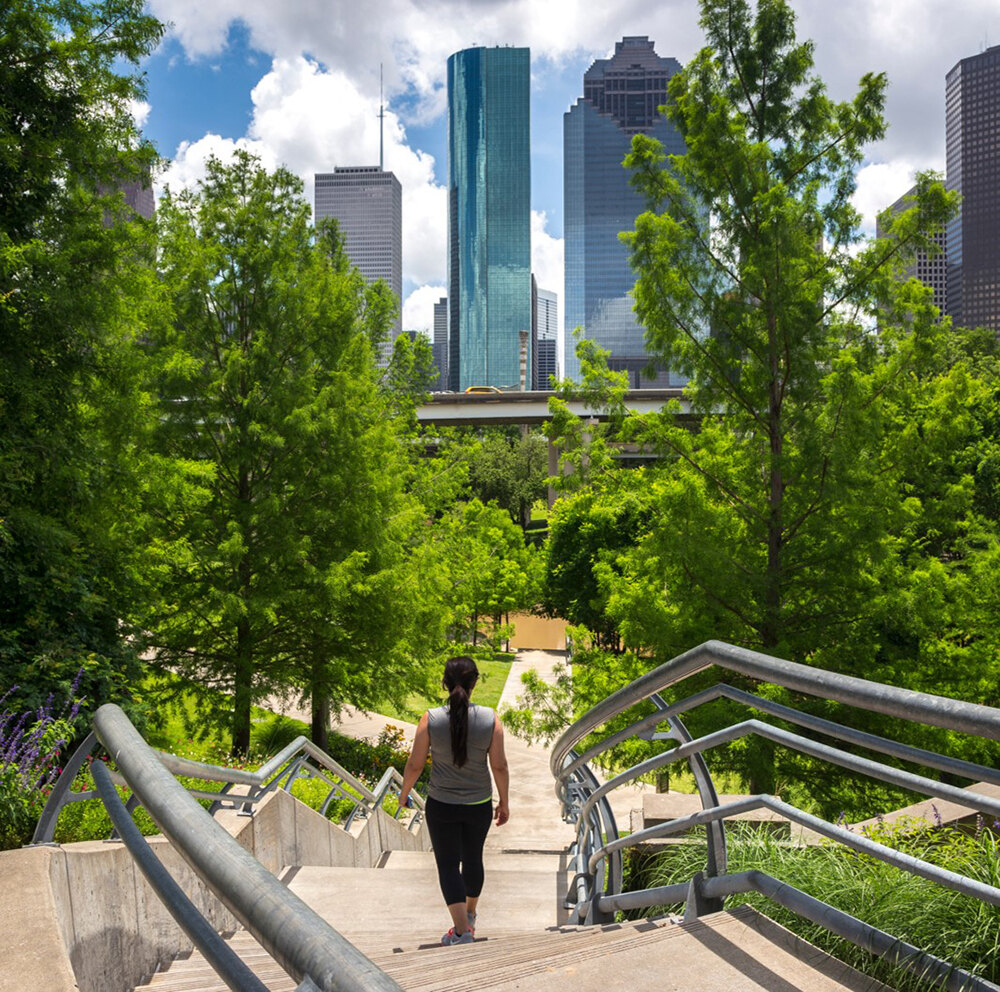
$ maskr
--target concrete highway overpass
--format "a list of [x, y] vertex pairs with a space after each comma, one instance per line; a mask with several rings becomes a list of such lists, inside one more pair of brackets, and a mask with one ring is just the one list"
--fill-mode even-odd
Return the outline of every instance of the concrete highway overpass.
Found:
[[[525, 391], [481, 394], [455, 393], [433, 393], [430, 400], [418, 408], [417, 415], [420, 422], [444, 426], [517, 424], [526, 425], [539, 425], [550, 419], [547, 400], [555, 394], [551, 391]], [[641, 414], [659, 411], [668, 401], [680, 400], [683, 414], [690, 413], [689, 405], [683, 397], [683, 388], [629, 390], [624, 403], [628, 409]], [[570, 409], [582, 418], [605, 419], [605, 412], [588, 407], [583, 401], [574, 400], [569, 402]]]

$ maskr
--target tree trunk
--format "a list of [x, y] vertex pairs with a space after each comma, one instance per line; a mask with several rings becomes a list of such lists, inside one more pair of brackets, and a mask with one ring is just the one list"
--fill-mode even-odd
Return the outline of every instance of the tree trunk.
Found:
[[234, 673], [234, 703], [232, 727], [232, 755], [243, 756], [247, 754], [250, 746], [251, 710], [253, 699], [253, 679], [254, 671], [250, 624], [246, 619], [241, 619], [237, 626], [236, 662]]
[[330, 711], [330, 699], [329, 694], [314, 678], [311, 696], [311, 741], [326, 752], [329, 741]]
[[767, 536], [767, 560], [760, 633], [764, 649], [777, 647], [781, 640], [783, 524], [783, 505], [784, 485], [782, 461], [783, 451], [782, 396], [781, 363], [778, 345], [778, 336], [775, 316], [771, 314], [768, 319], [769, 337], [770, 382], [768, 424], [769, 442]]

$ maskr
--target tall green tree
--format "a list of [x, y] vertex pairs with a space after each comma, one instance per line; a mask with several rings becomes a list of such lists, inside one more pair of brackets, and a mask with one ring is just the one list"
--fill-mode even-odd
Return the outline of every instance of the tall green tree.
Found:
[[474, 647], [482, 641], [494, 650], [499, 650], [501, 642], [508, 636], [503, 620], [509, 612], [529, 609], [536, 603], [540, 584], [540, 561], [533, 547], [526, 544], [522, 530], [511, 519], [507, 512], [494, 505], [484, 505], [478, 498], [454, 505], [438, 522], [434, 539], [439, 564], [446, 582], [439, 588], [450, 614], [452, 640]]
[[901, 510], [893, 473], [885, 457], [886, 395], [904, 388], [936, 348], [941, 326], [918, 287], [898, 282], [898, 260], [930, 245], [929, 234], [948, 217], [954, 201], [932, 177], [921, 177], [914, 206], [894, 222], [891, 237], [858, 250], [859, 216], [850, 202], [865, 144], [883, 136], [884, 74], [866, 74], [853, 100], [834, 102], [813, 70], [813, 45], [795, 38], [793, 13], [785, 0], [703, 0], [701, 22], [709, 44], [671, 81], [668, 114], [686, 140], [687, 154], [665, 160], [657, 141], [638, 135], [626, 163], [652, 206], [627, 237], [637, 271], [636, 306], [652, 347], [670, 366], [690, 376], [689, 398], [702, 419], [698, 433], [658, 423], [654, 440], [677, 464], [669, 484], [672, 513], [658, 548], [672, 577], [668, 589], [686, 588], [724, 621], [720, 632], [740, 642], [801, 659], [851, 626], [871, 596]]
[[[696, 431], [676, 421], [677, 407], [658, 417], [625, 419], [623, 431], [663, 455], [648, 475], [649, 528], [637, 546], [601, 572], [604, 614], [617, 624], [625, 645], [655, 664], [711, 636], [866, 677], [992, 702], [997, 681], [996, 638], [983, 618], [995, 607], [997, 531], [987, 515], [996, 389], [992, 358], [980, 348], [958, 346], [923, 285], [902, 277], [902, 265], [917, 249], [935, 251], [929, 236], [949, 217], [955, 202], [933, 176], [920, 176], [910, 209], [884, 220], [888, 237], [863, 245], [851, 198], [865, 143], [883, 136], [884, 75], [866, 74], [853, 100], [833, 102], [813, 72], [812, 45], [795, 40], [793, 13], [783, 0], [703, 0], [701, 21], [709, 43], [671, 83], [668, 113], [685, 138], [687, 154], [666, 159], [657, 143], [639, 135], [627, 163], [651, 207], [626, 237], [637, 269], [636, 306], [652, 349], [665, 363], [691, 377], [687, 396], [699, 421]], [[747, 742], [724, 757], [759, 792], [794, 783], [827, 809], [858, 809], [852, 787], [760, 742]], [[741, 717], [742, 711], [721, 704], [690, 719], [696, 732]], [[969, 757], [993, 758], [971, 746]]]
[[0, 6], [0, 416], [0, 685], [19, 684], [23, 704], [36, 705], [84, 666], [81, 694], [91, 703], [120, 696], [137, 666], [130, 635], [140, 606], [142, 584], [135, 530], [140, 490], [146, 477], [142, 441], [147, 407], [136, 339], [150, 319], [156, 296], [149, 265], [153, 253], [149, 229], [126, 211], [116, 190], [125, 180], [148, 178], [156, 156], [139, 138], [129, 104], [143, 94], [139, 63], [157, 43], [163, 26], [143, 12], [142, 0], [15, 0]]
[[162, 390], [159, 450], [180, 478], [165, 505], [159, 532], [166, 592], [153, 631], [158, 657], [208, 689], [203, 703], [223, 707], [237, 753], [248, 747], [252, 705], [274, 691], [302, 694], [312, 703], [315, 737], [323, 743], [331, 706], [397, 695], [422, 674], [416, 657], [435, 629], [433, 619], [414, 601], [412, 577], [401, 571], [403, 552], [421, 520], [420, 510], [404, 493], [404, 454], [389, 400], [379, 388], [372, 350], [393, 317], [394, 302], [348, 267], [333, 226], [313, 231], [300, 181], [284, 169], [269, 173], [249, 154], [239, 153], [229, 166], [213, 160], [197, 190], [164, 195], [159, 215], [162, 277], [172, 305], [172, 318], [150, 340]]

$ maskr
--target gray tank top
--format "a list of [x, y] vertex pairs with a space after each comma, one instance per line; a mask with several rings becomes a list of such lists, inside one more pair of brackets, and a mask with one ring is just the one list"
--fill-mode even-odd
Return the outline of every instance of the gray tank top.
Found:
[[432, 763], [428, 794], [437, 801], [454, 804], [470, 804], [492, 799], [492, 782], [487, 766], [487, 757], [493, 734], [495, 715], [492, 709], [470, 704], [468, 714], [467, 759], [461, 769], [453, 763], [448, 709], [446, 705], [428, 711], [428, 725]]

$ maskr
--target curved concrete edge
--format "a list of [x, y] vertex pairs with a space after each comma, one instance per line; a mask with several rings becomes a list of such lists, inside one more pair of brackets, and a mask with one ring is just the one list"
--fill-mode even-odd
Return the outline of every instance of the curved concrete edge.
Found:
[[0, 905], [0, 930], [4, 935], [4, 966], [0, 976], [0, 991], [15, 992], [30, 987], [72, 990], [78, 988], [66, 950], [67, 945], [63, 915], [57, 905], [58, 880], [65, 877], [64, 856], [60, 849], [47, 847], [0, 852], [0, 871], [5, 897]]
[[[179, 955], [192, 949], [187, 937], [170, 916], [135, 865], [123, 844], [98, 841], [0, 852], [0, 877], [6, 897], [0, 905], [0, 933], [4, 934], [5, 952], [0, 960], [0, 992], [19, 992], [26, 987], [58, 992], [128, 992]], [[217, 817], [236, 840], [274, 874], [293, 866], [372, 867], [386, 850], [429, 850], [427, 831], [410, 832], [379, 809], [354, 837], [281, 790], [267, 796], [251, 818], [226, 810]], [[165, 837], [150, 837], [150, 846], [214, 928], [221, 932], [238, 928], [236, 919], [204, 885]]]

